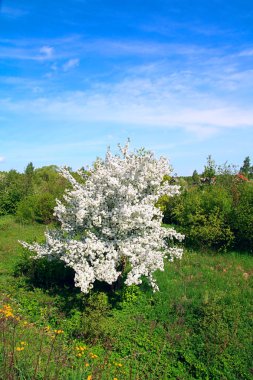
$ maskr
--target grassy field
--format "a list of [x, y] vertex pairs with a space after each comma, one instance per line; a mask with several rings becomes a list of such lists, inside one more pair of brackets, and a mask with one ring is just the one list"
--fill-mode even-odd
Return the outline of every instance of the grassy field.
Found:
[[71, 379], [75, 380], [116, 379], [249, 379], [253, 379], [252, 320], [253, 315], [252, 295], [253, 256], [232, 252], [224, 254], [186, 252], [182, 261], [167, 264], [164, 272], [157, 273], [160, 292], [153, 294], [145, 282], [139, 287], [126, 287], [115, 292], [99, 283], [90, 295], [85, 296], [73, 287], [72, 273], [53, 263], [47, 263], [29, 259], [17, 240], [42, 241], [45, 225], [21, 225], [15, 222], [12, 217], [1, 217], [0, 222], [0, 327], [1, 331], [0, 352], [0, 379]]

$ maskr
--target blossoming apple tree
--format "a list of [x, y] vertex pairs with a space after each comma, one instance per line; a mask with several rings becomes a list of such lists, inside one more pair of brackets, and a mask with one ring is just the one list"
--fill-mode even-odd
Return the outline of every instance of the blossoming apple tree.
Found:
[[125, 283], [129, 285], [141, 283], [141, 277], [146, 276], [154, 290], [159, 290], [152, 274], [157, 270], [163, 270], [165, 257], [171, 260], [182, 257], [182, 249], [175, 245], [175, 239], [180, 241], [185, 237], [171, 228], [167, 229], [161, 226], [162, 218], [162, 213], [155, 205], [159, 197], [164, 194], [172, 196], [179, 192], [179, 187], [162, 181], [165, 175], [171, 173], [171, 168], [165, 158], [156, 159], [152, 153], [144, 150], [129, 153], [128, 144], [124, 147], [119, 146], [120, 150], [119, 155], [114, 155], [108, 150], [105, 159], [96, 161], [83, 183], [76, 181], [67, 169], [61, 169], [62, 175], [70, 181], [72, 189], [67, 191], [62, 202], [58, 201], [55, 210], [55, 215], [60, 222], [61, 228], [57, 230], [50, 230], [45, 233], [46, 240], [45, 244], [34, 243], [30, 244], [22, 242], [24, 246], [37, 253], [36, 258], [60, 259], [75, 271], [75, 285], [81, 288], [82, 292], [87, 293], [93, 286], [95, 280], [104, 281], [111, 285], [120, 278], [125, 270], [127, 274]]

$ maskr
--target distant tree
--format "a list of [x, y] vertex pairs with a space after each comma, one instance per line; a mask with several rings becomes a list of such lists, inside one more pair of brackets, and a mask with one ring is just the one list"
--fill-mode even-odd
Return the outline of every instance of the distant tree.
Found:
[[31, 162], [26, 166], [25, 171], [25, 175], [30, 176], [32, 176], [34, 173], [34, 167], [32, 162]]
[[216, 183], [226, 188], [227, 190], [232, 191], [233, 186], [234, 182], [238, 180], [237, 178], [238, 170], [238, 166], [233, 164], [229, 164], [227, 161], [223, 164], [218, 166], [217, 171], [217, 179]]
[[244, 174], [244, 175], [248, 175], [248, 174], [250, 170], [251, 165], [250, 164], [250, 157], [248, 156], [246, 157], [244, 158], [246, 159], [244, 159], [242, 167], [240, 168], [240, 172]]
[[199, 184], [200, 182], [200, 177], [197, 171], [198, 170], [194, 170], [192, 176], [192, 180], [193, 184]]
[[0, 184], [0, 215], [10, 214], [14, 214], [16, 210], [18, 204], [20, 200], [24, 197], [25, 193], [25, 189], [24, 185], [23, 174], [19, 173], [15, 170], [11, 170], [3, 175]]
[[32, 162], [30, 162], [26, 167], [24, 172], [25, 176], [24, 181], [25, 194], [27, 195], [32, 193], [33, 191], [33, 183], [34, 171], [34, 167]]
[[206, 182], [210, 184], [212, 183], [212, 179], [215, 177], [216, 173], [216, 165], [214, 160], [213, 160], [211, 155], [208, 155], [207, 159], [207, 163], [204, 168], [203, 176], [206, 180]]
[[229, 164], [227, 161], [223, 164], [218, 166], [217, 170], [217, 174], [220, 175], [226, 175], [233, 176], [237, 174], [238, 172], [238, 166], [233, 164]]
[[240, 173], [241, 173], [247, 177], [249, 178], [250, 176], [250, 179], [253, 175], [253, 166], [251, 166], [250, 157], [248, 156], [244, 159], [242, 167], [240, 169]]
[[64, 192], [68, 184], [68, 181], [60, 175], [58, 168], [54, 165], [41, 167], [43, 168], [34, 169], [33, 164], [29, 163], [26, 168], [24, 176], [25, 192], [25, 197], [20, 201], [16, 210], [16, 217], [18, 221], [29, 223], [34, 222], [44, 223], [47, 224], [55, 221], [54, 212], [54, 208], [56, 205], [56, 198], [61, 199]]

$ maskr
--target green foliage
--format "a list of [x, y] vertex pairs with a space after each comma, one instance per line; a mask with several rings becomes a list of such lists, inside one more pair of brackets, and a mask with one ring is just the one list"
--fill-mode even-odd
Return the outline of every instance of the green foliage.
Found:
[[207, 217], [204, 212], [197, 212], [193, 218], [190, 228], [186, 230], [187, 238], [191, 246], [199, 247], [203, 249], [208, 248], [216, 248], [221, 250], [225, 250], [231, 246], [233, 242], [234, 238], [233, 233], [228, 225], [224, 221], [223, 216], [218, 208], [215, 208]]
[[200, 177], [197, 171], [198, 170], [194, 170], [192, 176], [192, 181], [194, 185], [199, 185], [200, 183]]
[[70, 285], [74, 286], [74, 273], [72, 269], [65, 266], [63, 262], [56, 260], [49, 261], [46, 259], [34, 259], [30, 251], [26, 250], [28, 249], [21, 248], [22, 252], [19, 261], [15, 267], [14, 274], [16, 277], [21, 276], [26, 276], [30, 284], [36, 287], [42, 287], [47, 289], [52, 288], [56, 286]]
[[23, 180], [23, 175], [14, 170], [12, 170], [6, 173], [2, 173], [0, 180], [0, 215], [14, 214], [17, 208], [19, 201], [24, 197], [25, 193], [25, 188]]
[[122, 293], [122, 303], [130, 305], [139, 302], [141, 297], [142, 297], [142, 293], [139, 287], [135, 285], [130, 285], [132, 286], [125, 286]]
[[235, 206], [232, 213], [231, 222], [234, 233], [236, 237], [236, 245], [246, 250], [253, 251], [253, 183], [242, 183], [237, 189]]
[[244, 159], [242, 167], [240, 169], [240, 173], [242, 173], [244, 175], [248, 178], [253, 178], [253, 166], [251, 165], [250, 158], [249, 156], [248, 156]]
[[54, 208], [56, 204], [55, 196], [48, 192], [43, 193], [33, 194], [28, 196], [19, 202], [16, 213], [16, 217], [17, 221], [25, 223], [32, 223], [36, 222], [41, 223], [48, 224], [54, 221], [55, 219], [53, 215]]
[[36, 222], [41, 223], [48, 224], [55, 221], [53, 213], [54, 208], [56, 205], [56, 198], [61, 198], [67, 186], [67, 182], [58, 172], [56, 166], [49, 166], [40, 168], [34, 170], [32, 163], [29, 163], [25, 171], [24, 185], [26, 189], [25, 195], [19, 202], [16, 209], [16, 213], [17, 221], [24, 223], [32, 223]]
[[27, 223], [36, 222], [48, 224], [54, 220], [53, 211], [56, 204], [55, 198], [61, 198], [67, 186], [67, 182], [58, 172], [56, 166], [50, 166], [34, 169], [33, 163], [29, 163], [23, 173], [19, 173], [15, 170], [11, 170], [8, 172], [2, 172], [0, 178], [0, 215], [17, 214], [17, 220], [20, 222]]
[[224, 188], [215, 186], [204, 186], [203, 188], [199, 187], [193, 187], [188, 190], [183, 192], [180, 196], [170, 201], [166, 209], [164, 221], [171, 223], [174, 223], [181, 226], [182, 230], [186, 235], [186, 243], [192, 246], [203, 248], [207, 248], [226, 249], [232, 245], [233, 241], [233, 233], [230, 227], [229, 222], [230, 215], [232, 208], [232, 198], [230, 195]]
[[207, 163], [204, 168], [203, 176], [208, 179], [209, 183], [211, 183], [212, 178], [215, 176], [216, 172], [216, 165], [214, 160], [213, 160], [211, 155], [208, 155], [207, 159]]
[[[170, 225], [176, 224], [178, 231], [183, 232], [186, 236], [186, 244], [192, 247], [204, 249], [210, 249], [227, 250], [234, 246], [238, 249], [252, 252], [253, 248], [253, 225], [252, 216], [253, 214], [252, 203], [253, 182], [237, 175], [237, 168], [233, 165], [226, 163], [217, 167], [209, 155], [206, 164], [204, 174], [208, 180], [201, 184], [198, 180], [196, 170], [193, 177], [188, 177], [187, 184], [182, 184], [182, 190], [181, 195], [171, 198], [165, 196], [160, 198], [157, 204], [164, 214], [163, 222]], [[250, 162], [248, 157], [244, 166], [246, 169], [250, 167]], [[216, 174], [215, 178], [212, 177]]]
[[[240, 314], [240, 310], [237, 303], [229, 297], [227, 299], [227, 305], [224, 309], [224, 299], [216, 296], [214, 298], [202, 303], [198, 306], [194, 305], [192, 325], [192, 333], [191, 346], [200, 362], [209, 363], [207, 374], [212, 374], [213, 378], [228, 379], [236, 378], [237, 379], [250, 379], [250, 374], [245, 369], [245, 363], [250, 364], [251, 359], [247, 350], [242, 349], [243, 346], [250, 347], [251, 341], [244, 328], [243, 323], [247, 323], [244, 318], [247, 318], [247, 313], [242, 316]], [[237, 326], [240, 326], [238, 333]], [[243, 337], [244, 343], [241, 340]], [[243, 318], [244, 322], [240, 319]]]
[[102, 341], [106, 341], [106, 334], [104, 326], [106, 325], [107, 321], [109, 315], [110, 307], [107, 294], [102, 292], [95, 292], [90, 295], [86, 301], [85, 310], [82, 314], [82, 317], [80, 326], [79, 331], [76, 331], [76, 335], [84, 339], [88, 340], [91, 344], [95, 344]]
[[34, 172], [34, 179], [35, 193], [42, 192], [49, 192], [55, 195], [56, 196], [60, 196], [64, 191], [66, 187], [67, 183], [67, 181], [58, 173], [58, 169], [56, 165], [52, 165], [36, 169]]

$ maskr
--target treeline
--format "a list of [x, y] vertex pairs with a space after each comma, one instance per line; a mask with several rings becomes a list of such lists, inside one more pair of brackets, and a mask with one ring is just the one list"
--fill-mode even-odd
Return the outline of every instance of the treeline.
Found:
[[[253, 167], [250, 162], [250, 158], [246, 157], [240, 169], [232, 165], [225, 164], [221, 166], [217, 166], [211, 156], [208, 156], [207, 161], [202, 173], [193, 172], [193, 176], [172, 178], [171, 181], [181, 185], [181, 194], [172, 198], [162, 197], [158, 203], [164, 214], [164, 223], [176, 225], [177, 230], [186, 235], [185, 244], [189, 247], [204, 249], [227, 250], [233, 249], [253, 251]], [[0, 215], [14, 214], [16, 220], [23, 223], [41, 223], [48, 224], [56, 221], [53, 214], [53, 210], [56, 204], [56, 198], [61, 199], [65, 190], [69, 185], [68, 181], [60, 175], [57, 167], [53, 165], [35, 169], [32, 163], [29, 163], [22, 174], [13, 169], [8, 172], [0, 172]], [[78, 177], [78, 173], [72, 172], [73, 176]]]
[[15, 170], [11, 170], [8, 172], [0, 172], [0, 215], [14, 214], [18, 222], [31, 223], [36, 222], [48, 224], [54, 221], [53, 210], [56, 204], [56, 198], [61, 198], [68, 184], [68, 183], [59, 173], [57, 167], [53, 165], [35, 169], [32, 163], [29, 163], [25, 169], [24, 173], [20, 173]]
[[164, 213], [164, 223], [176, 225], [178, 231], [183, 232], [186, 236], [186, 245], [190, 247], [205, 249], [226, 250], [233, 248], [253, 252], [253, 167], [250, 163], [250, 158], [246, 157], [241, 168], [238, 171], [235, 166], [226, 164], [222, 166], [217, 166], [211, 156], [208, 156], [206, 165], [203, 172], [199, 175], [196, 170], [193, 173], [192, 177], [179, 178], [178, 181], [181, 186], [181, 194], [173, 198], [169, 198], [165, 197], [161, 198], [158, 204]]

